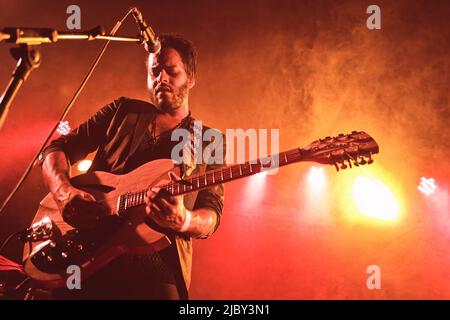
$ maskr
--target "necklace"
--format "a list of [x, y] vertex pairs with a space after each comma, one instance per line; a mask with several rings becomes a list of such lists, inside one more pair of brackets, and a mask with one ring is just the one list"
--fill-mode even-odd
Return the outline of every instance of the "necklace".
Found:
[[185, 125], [185, 123], [189, 120], [191, 116], [191, 112], [189, 111], [188, 115], [181, 120], [176, 126], [170, 129], [160, 133], [156, 136], [156, 116], [157, 116], [156, 112], [152, 118], [152, 126], [150, 134], [150, 144], [154, 144], [159, 140], [161, 136], [173, 131], [174, 130], [181, 127]]

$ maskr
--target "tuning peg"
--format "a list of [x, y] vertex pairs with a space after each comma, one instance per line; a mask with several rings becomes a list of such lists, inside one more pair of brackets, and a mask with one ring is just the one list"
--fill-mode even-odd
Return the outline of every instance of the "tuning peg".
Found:
[[364, 157], [365, 156], [361, 156], [360, 159], [359, 164], [364, 165], [367, 163], [367, 162]]
[[352, 168], [352, 163], [350, 159], [346, 160], [348, 161], [349, 168]]
[[337, 172], [339, 172], [339, 167], [335, 161], [334, 165]]
[[343, 160], [341, 163], [341, 169], [347, 169], [347, 166]]
[[359, 133], [355, 130], [354, 130], [350, 133], [353, 134], [357, 134]]
[[361, 163], [359, 163], [357, 158], [355, 158], [353, 163], [355, 163], [353, 164], [357, 167], [359, 167], [359, 164]]
[[373, 162], [373, 160], [370, 153], [368, 157], [369, 159], [368, 160], [368, 164], [372, 164]]

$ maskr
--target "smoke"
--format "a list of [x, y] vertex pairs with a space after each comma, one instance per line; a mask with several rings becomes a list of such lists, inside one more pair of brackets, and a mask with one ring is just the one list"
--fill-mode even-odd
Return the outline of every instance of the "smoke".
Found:
[[[252, 23], [241, 22], [236, 28], [241, 31], [231, 43], [226, 42], [215, 50], [214, 55], [199, 63], [209, 66], [201, 75], [207, 83], [213, 84], [215, 89], [209, 93], [200, 94], [202, 103], [214, 100], [213, 108], [218, 111], [215, 116], [208, 116], [206, 110], [199, 111], [215, 123], [230, 127], [280, 128], [281, 144], [286, 148], [305, 145], [315, 138], [356, 130], [363, 130], [374, 136], [381, 146], [380, 163], [386, 165], [393, 171], [400, 169], [405, 179], [412, 178], [427, 168], [427, 161], [445, 161], [449, 155], [450, 132], [448, 128], [449, 110], [448, 102], [449, 88], [448, 66], [449, 38], [448, 5], [444, 2], [408, 1], [380, 2], [382, 30], [369, 30], [366, 26], [366, 4], [359, 2], [296, 2], [284, 1], [278, 6], [260, 4], [252, 8]], [[225, 41], [229, 41], [227, 32], [223, 32]], [[242, 16], [249, 12], [244, 7]]]

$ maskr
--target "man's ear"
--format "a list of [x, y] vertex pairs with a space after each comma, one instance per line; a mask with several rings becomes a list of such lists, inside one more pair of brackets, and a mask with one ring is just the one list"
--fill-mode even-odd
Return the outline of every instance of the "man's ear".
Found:
[[195, 77], [193, 76], [191, 77], [189, 77], [188, 82], [188, 88], [191, 89], [194, 87], [195, 83]]

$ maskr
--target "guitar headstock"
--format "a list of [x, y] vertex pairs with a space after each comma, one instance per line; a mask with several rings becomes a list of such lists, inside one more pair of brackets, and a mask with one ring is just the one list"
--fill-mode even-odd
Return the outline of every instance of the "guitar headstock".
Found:
[[349, 134], [340, 134], [334, 137], [327, 137], [313, 142], [302, 150], [302, 156], [308, 161], [312, 161], [323, 164], [335, 165], [337, 171], [339, 171], [339, 164], [341, 169], [345, 169], [348, 167], [356, 166], [373, 163], [372, 155], [379, 152], [379, 148], [377, 143], [371, 136], [364, 132], [353, 131]]

